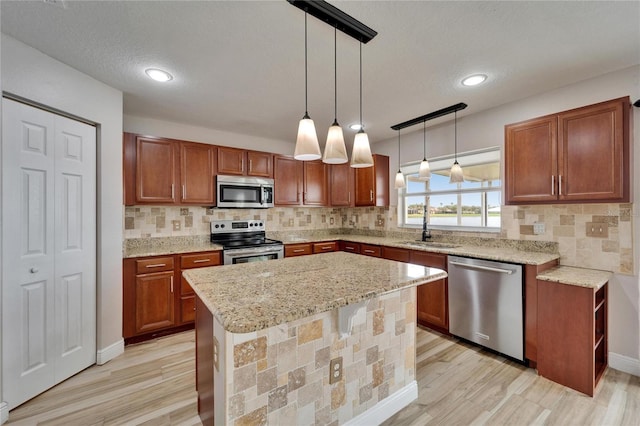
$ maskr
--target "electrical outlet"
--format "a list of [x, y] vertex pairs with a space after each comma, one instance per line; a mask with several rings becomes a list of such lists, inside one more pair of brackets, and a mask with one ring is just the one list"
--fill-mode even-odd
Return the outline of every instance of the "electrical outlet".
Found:
[[591, 237], [608, 238], [608, 223], [588, 222], [586, 225], [586, 236]]
[[215, 336], [213, 338], [213, 363], [216, 371], [219, 371], [219, 343]]
[[384, 226], [384, 219], [378, 219], [377, 221], [377, 225], [380, 226]]
[[330, 225], [333, 225], [335, 222], [335, 220], [332, 216], [330, 219]]
[[178, 220], [173, 220], [172, 223], [174, 232], [175, 231], [180, 231], [181, 227], [181, 222]]
[[343, 373], [342, 369], [343, 363], [343, 358], [341, 357], [331, 359], [330, 364], [330, 374], [329, 383], [332, 384], [336, 383], [342, 379], [342, 375]]
[[544, 234], [545, 232], [545, 224], [541, 222], [535, 222], [533, 225], [533, 233], [537, 235]]

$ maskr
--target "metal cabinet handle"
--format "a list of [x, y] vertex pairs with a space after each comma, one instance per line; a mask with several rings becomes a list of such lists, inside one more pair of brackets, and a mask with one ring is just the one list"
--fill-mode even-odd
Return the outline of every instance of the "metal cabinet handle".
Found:
[[212, 259], [197, 259], [199, 260], [194, 260], [193, 263], [203, 263], [208, 262]]
[[296, 253], [303, 252], [306, 250], [302, 249], [294, 249], [293, 252]]
[[174, 184], [171, 184], [171, 197], [173, 200], [175, 195], [174, 192]]
[[333, 248], [330, 246], [324, 246], [320, 248], [323, 250], [329, 250]]
[[367, 253], [374, 253], [374, 250], [365, 249], [364, 252]]
[[350, 246], [345, 246], [345, 250], [351, 250], [351, 251], [355, 250], [355, 248]]
[[245, 158], [241, 159], [241, 172], [245, 173], [244, 172], [244, 159]]
[[163, 263], [159, 264], [152, 264], [144, 266], [147, 268], [152, 268], [163, 267], [167, 265]]
[[562, 192], [562, 175], [559, 175], [559, 176], [558, 180], [559, 178], [558, 186], [559, 190], [558, 192], [560, 196], [563, 195]]
[[30, 268], [30, 273], [35, 273], [39, 272], [39, 269], [35, 267], [31, 267], [33, 268]]
[[350, 205], [351, 200], [350, 202], [350, 192], [348, 192], [348, 202]]
[[172, 294], [174, 291], [174, 279], [172, 275], [170, 278], [170, 288]]
[[253, 170], [252, 165], [252, 160], [249, 160], [249, 165], [248, 172], [251, 172]]
[[182, 185], [182, 198], [185, 199], [186, 197], [186, 186], [184, 185]]
[[555, 195], [555, 177], [553, 174], [551, 177], [551, 195]]
[[373, 201], [373, 190], [370, 190], [370, 201]]

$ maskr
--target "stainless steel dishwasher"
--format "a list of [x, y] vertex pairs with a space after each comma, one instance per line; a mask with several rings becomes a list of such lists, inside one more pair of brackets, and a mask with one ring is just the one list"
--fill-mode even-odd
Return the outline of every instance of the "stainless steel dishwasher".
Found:
[[448, 256], [449, 328], [450, 333], [481, 345], [524, 362], [523, 276], [521, 265], [452, 256]]

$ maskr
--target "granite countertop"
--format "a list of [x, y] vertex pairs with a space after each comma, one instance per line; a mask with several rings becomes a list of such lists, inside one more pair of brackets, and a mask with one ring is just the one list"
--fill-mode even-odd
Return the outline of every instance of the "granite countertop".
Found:
[[211, 243], [208, 235], [199, 235], [195, 236], [168, 237], [156, 238], [139, 238], [126, 240], [123, 249], [123, 258], [131, 258], [151, 256], [188, 253], [207, 251], [218, 251], [224, 248], [220, 245]]
[[227, 331], [235, 333], [245, 333], [263, 329], [372, 298], [386, 292], [414, 286], [447, 277], [447, 273], [442, 270], [343, 252], [334, 252], [307, 256], [294, 257], [270, 261], [192, 269], [182, 272], [184, 276], [191, 285], [196, 293]]
[[[490, 260], [533, 265], [539, 265], [559, 259], [560, 255], [556, 253], [550, 253], [526, 250], [520, 250], [509, 240], [491, 240], [492, 246], [481, 244], [474, 244], [467, 242], [459, 243], [454, 240], [450, 241], [436, 241], [423, 243], [416, 240], [369, 236], [346, 234], [335, 234], [307, 239], [298, 237], [288, 238], [281, 238], [285, 244], [339, 240], [392, 247], [432, 252]], [[530, 245], [535, 246], [536, 242], [531, 240]]]
[[535, 277], [539, 280], [549, 281], [584, 287], [589, 287], [598, 290], [612, 277], [613, 273], [608, 271], [597, 270], [566, 266], [559, 266], [545, 271]]

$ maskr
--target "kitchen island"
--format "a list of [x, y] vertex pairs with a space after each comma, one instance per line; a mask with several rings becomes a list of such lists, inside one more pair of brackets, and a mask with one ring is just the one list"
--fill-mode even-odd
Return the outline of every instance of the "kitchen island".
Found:
[[340, 252], [271, 261], [190, 270], [183, 273], [197, 295], [196, 327], [196, 364], [199, 411], [204, 424], [320, 424], [356, 422], [369, 424], [381, 422], [417, 398], [415, 374], [416, 286], [446, 277], [446, 273], [439, 269]]

